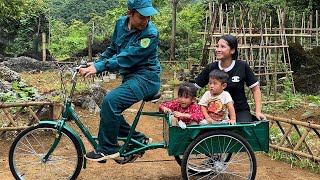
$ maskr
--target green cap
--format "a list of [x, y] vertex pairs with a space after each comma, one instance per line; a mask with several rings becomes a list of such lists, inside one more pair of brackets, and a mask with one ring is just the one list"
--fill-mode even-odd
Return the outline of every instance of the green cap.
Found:
[[135, 9], [136, 10], [143, 16], [151, 16], [157, 14], [158, 12], [157, 10], [153, 8], [151, 0], [128, 0], [128, 9], [131, 10]]

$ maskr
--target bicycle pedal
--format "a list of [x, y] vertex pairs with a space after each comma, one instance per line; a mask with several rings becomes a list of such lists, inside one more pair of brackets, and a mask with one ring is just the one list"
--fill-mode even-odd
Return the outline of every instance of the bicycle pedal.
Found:
[[140, 158], [143, 157], [143, 156], [145, 152], [141, 152], [139, 153], [138, 153], [133, 156], [138, 157]]
[[98, 161], [98, 163], [106, 163], [108, 161], [106, 160], [100, 160], [102, 161]]

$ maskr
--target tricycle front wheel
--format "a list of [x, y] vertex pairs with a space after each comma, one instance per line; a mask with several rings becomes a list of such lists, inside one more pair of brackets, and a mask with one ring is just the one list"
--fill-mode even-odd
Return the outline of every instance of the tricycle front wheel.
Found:
[[31, 127], [23, 131], [16, 137], [11, 146], [9, 153], [9, 161], [10, 169], [15, 179], [32, 179], [36, 180], [47, 179], [76, 179], [80, 172], [83, 162], [82, 150], [78, 140], [76, 139], [74, 135], [65, 129], [62, 129], [62, 135], [58, 145], [46, 161], [44, 158], [52, 145], [57, 135], [57, 129], [52, 124], [39, 124], [39, 125]]
[[[256, 159], [253, 151], [251, 147], [245, 139], [241, 136], [233, 132], [224, 130], [225, 131], [218, 130], [214, 131], [206, 132], [200, 135], [193, 141], [190, 144], [187, 148], [182, 159], [181, 167], [181, 171], [183, 179], [228, 179], [232, 180], [237, 179], [246, 179], [251, 180], [255, 179], [256, 171]], [[228, 160], [227, 162], [225, 158], [221, 158], [223, 154], [233, 154]]]

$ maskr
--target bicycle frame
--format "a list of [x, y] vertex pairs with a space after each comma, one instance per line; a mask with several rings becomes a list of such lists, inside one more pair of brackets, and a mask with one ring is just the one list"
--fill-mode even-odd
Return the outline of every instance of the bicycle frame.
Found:
[[[98, 145], [96, 141], [98, 136], [93, 136], [82, 122], [77, 114], [71, 104], [71, 100], [74, 94], [76, 83], [76, 76], [78, 71], [81, 67], [81, 65], [73, 71], [72, 80], [72, 86], [69, 98], [65, 100], [65, 104], [64, 109], [62, 113], [62, 118], [58, 122], [52, 121], [40, 121], [40, 124], [54, 124], [57, 129], [57, 134], [53, 144], [43, 159], [44, 162], [48, 160], [51, 154], [57, 146], [61, 138], [61, 132], [63, 128], [67, 130], [74, 135], [79, 142], [81, 146], [83, 154], [86, 154], [85, 146], [84, 146], [83, 142], [77, 133], [73, 129], [66, 125], [66, 121], [73, 121], [78, 127], [85, 136], [94, 149], [96, 149]], [[157, 112], [142, 112], [145, 102], [146, 101], [142, 101], [142, 102], [129, 131], [128, 137], [118, 137], [118, 141], [122, 141], [125, 143], [121, 147], [119, 151], [121, 157], [124, 157], [135, 154], [139, 152], [151, 149], [162, 148], [167, 148], [166, 142], [161, 142], [148, 144], [144, 144], [136, 140], [132, 139], [133, 134], [139, 121], [141, 115], [160, 117], [165, 119], [167, 124], [168, 123], [170, 127], [172, 121], [170, 115]], [[137, 145], [137, 148], [134, 149], [127, 152], [124, 152], [130, 143]], [[86, 162], [85, 160], [83, 168], [87, 167], [86, 166]]]

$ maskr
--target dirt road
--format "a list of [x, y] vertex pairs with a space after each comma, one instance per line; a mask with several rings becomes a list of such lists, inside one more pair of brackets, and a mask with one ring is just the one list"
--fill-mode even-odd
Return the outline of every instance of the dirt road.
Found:
[[[80, 180], [84, 180], [93, 179], [97, 180], [108, 179], [118, 180], [129, 179], [133, 180], [140, 179], [171, 179], [169, 180], [181, 179], [180, 166], [175, 162], [173, 157], [168, 156], [166, 149], [158, 149], [151, 151], [147, 151], [146, 154], [135, 162], [130, 164], [120, 165], [113, 161], [109, 161], [105, 164], [101, 164], [92, 162], [87, 162], [87, 168], [82, 170], [78, 178]], [[320, 180], [320, 174], [313, 174], [306, 170], [299, 169], [299, 168], [290, 167], [290, 165], [280, 161], [272, 160], [268, 156], [257, 153], [256, 156], [257, 157], [258, 169], [256, 179], [261, 180]], [[144, 132], [148, 137], [152, 137], [156, 141], [162, 141], [162, 120], [148, 117], [142, 117], [137, 130]], [[8, 162], [8, 155], [9, 147], [12, 141], [10, 136], [0, 138], [0, 180], [12, 180], [13, 178], [9, 169]], [[97, 132], [97, 129], [99, 121], [98, 115], [91, 114], [84, 110], [80, 110], [79, 113], [83, 121], [92, 132]], [[133, 111], [125, 113], [129, 123], [131, 122], [137, 105], [135, 105], [130, 109]], [[145, 109], [147, 111], [153, 111], [157, 109], [157, 105], [151, 104], [146, 104]], [[88, 151], [92, 149], [86, 140], [84, 140], [87, 150]]]

